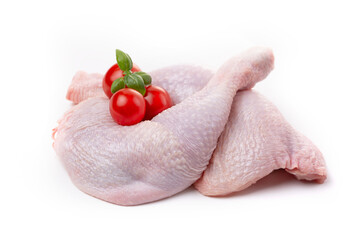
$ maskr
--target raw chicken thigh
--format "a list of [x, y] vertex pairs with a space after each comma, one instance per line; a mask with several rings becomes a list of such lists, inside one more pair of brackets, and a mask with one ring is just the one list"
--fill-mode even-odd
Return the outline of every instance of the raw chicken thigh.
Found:
[[[159, 114], [152, 121], [145, 121], [132, 126], [119, 126], [112, 119], [108, 110], [109, 100], [103, 97], [96, 97], [88, 99], [73, 107], [59, 122], [54, 147], [75, 185], [83, 191], [91, 195], [110, 202], [122, 205], [135, 205], [153, 201], [170, 196], [188, 187], [198, 179], [206, 167], [216, 146], [218, 138], [223, 130], [228, 118], [232, 102], [237, 90], [249, 89], [266, 76], [273, 68], [273, 56], [270, 50], [263, 48], [254, 48], [228, 61], [219, 70], [204, 87], [199, 86], [200, 91], [188, 97], [183, 101]], [[179, 96], [179, 102], [183, 96]]]
[[[228, 122], [219, 140], [211, 160], [201, 179], [196, 182], [195, 186], [205, 195], [213, 196], [224, 195], [244, 189], [276, 169], [283, 168], [294, 175], [299, 179], [321, 182], [325, 181], [326, 175], [325, 163], [319, 150], [306, 138], [292, 129], [275, 106], [262, 95], [254, 91], [239, 91], [234, 99]], [[211, 71], [191, 66], [174, 66], [158, 70], [151, 73], [156, 85], [163, 86], [171, 92], [171, 96], [178, 96], [177, 103], [203, 88], [212, 76]], [[77, 80], [68, 90], [82, 93], [77, 88], [87, 87], [93, 80], [90, 74], [82, 76], [81, 81]], [[293, 145], [298, 148], [298, 154], [303, 154], [290, 162], [289, 152], [293, 149]], [[183, 87], [173, 86], [172, 82], [179, 84]], [[265, 125], [269, 131], [264, 135]], [[254, 142], [257, 139], [263, 139], [263, 141]], [[98, 79], [98, 83], [102, 81], [102, 77]], [[275, 123], [280, 127], [274, 128]], [[253, 151], [260, 148], [262, 151]], [[177, 75], [182, 77], [174, 79]], [[314, 157], [311, 162], [312, 153]]]
[[289, 125], [276, 107], [264, 97], [256, 92], [250, 90], [238, 92], [234, 100], [228, 122], [219, 140], [209, 165], [205, 171], [201, 179], [195, 183], [195, 187], [204, 195], [215, 196], [226, 195], [237, 191], [241, 191], [273, 171], [277, 169], [284, 169], [288, 172], [295, 175], [299, 180], [315, 180], [322, 183], [326, 177], [326, 172], [325, 163], [322, 154], [311, 141], [301, 134], [297, 132]]

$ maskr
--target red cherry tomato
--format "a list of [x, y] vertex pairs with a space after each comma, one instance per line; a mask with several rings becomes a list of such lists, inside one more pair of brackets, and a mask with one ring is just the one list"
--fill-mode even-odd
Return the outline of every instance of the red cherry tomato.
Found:
[[172, 105], [172, 101], [170, 97], [170, 96], [166, 90], [160, 87], [151, 85], [147, 87], [146, 88], [146, 92], [144, 97], [146, 104], [146, 111], [144, 120], [149, 120], [164, 110], [171, 107]]
[[113, 94], [110, 100], [110, 106], [109, 104], [110, 112], [112, 117], [118, 124], [127, 126], [135, 124], [139, 122], [144, 118], [146, 106], [145, 101], [142, 95], [138, 91], [129, 88], [125, 88], [120, 90]]
[[[106, 73], [104, 76], [102, 84], [103, 89], [105, 93], [110, 99], [113, 94], [111, 92], [111, 86], [113, 82], [117, 79], [121, 77], [123, 77], [123, 71], [119, 68], [118, 64], [114, 64]], [[131, 70], [132, 72], [136, 72], [141, 71], [139, 67], [137, 65], [133, 64], [133, 68]]]

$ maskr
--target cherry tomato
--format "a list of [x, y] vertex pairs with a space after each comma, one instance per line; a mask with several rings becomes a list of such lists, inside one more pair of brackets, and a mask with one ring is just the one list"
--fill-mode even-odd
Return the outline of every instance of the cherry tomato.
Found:
[[144, 120], [149, 120], [164, 110], [171, 107], [172, 105], [172, 101], [170, 97], [170, 96], [166, 90], [160, 87], [151, 85], [147, 87], [146, 88], [146, 92], [144, 97], [146, 104], [146, 111]]
[[[121, 77], [123, 77], [123, 71], [119, 68], [118, 64], [114, 64], [106, 73], [103, 79], [102, 86], [105, 93], [110, 99], [113, 94], [111, 92], [111, 86], [113, 82], [117, 79]], [[137, 65], [133, 64], [133, 68], [131, 70], [132, 72], [136, 72], [141, 71], [139, 67]]]
[[146, 106], [145, 101], [142, 95], [137, 91], [133, 89], [129, 88], [125, 88], [120, 90], [113, 94], [110, 100], [110, 106], [109, 104], [110, 112], [112, 117], [118, 124], [127, 126], [135, 124], [139, 122], [144, 118]]

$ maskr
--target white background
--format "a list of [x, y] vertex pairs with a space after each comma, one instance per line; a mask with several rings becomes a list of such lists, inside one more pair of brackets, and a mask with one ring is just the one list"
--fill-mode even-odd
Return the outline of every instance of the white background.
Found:
[[[0, 1], [0, 63], [1, 79], [0, 96], [1, 111], [0, 138], [1, 142], [0, 193], [0, 239], [6, 239], [316, 239], [359, 239], [359, 193], [360, 143], [359, 139], [360, 69], [360, 14], [356, 1], [200, 1], [33, 1]], [[71, 104], [65, 100], [66, 91], [74, 73], [78, 70], [103, 73], [115, 62], [114, 49], [119, 48], [129, 53], [145, 72], [173, 64], [187, 63], [201, 65], [215, 69], [228, 58], [255, 44], [273, 47], [277, 66], [269, 77], [255, 88], [274, 102], [292, 125], [311, 139], [324, 153], [328, 170], [328, 180], [322, 185], [295, 181], [293, 177], [280, 171], [268, 176], [247, 190], [228, 198], [206, 198], [192, 188], [168, 199], [136, 207], [125, 207], [113, 205], [88, 196], [74, 187], [52, 149], [51, 129], [56, 126], [56, 121]]]

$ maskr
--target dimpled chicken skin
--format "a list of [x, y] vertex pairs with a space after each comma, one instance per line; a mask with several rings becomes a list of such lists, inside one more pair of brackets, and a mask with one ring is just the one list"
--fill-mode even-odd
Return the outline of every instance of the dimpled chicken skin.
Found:
[[234, 96], [238, 90], [250, 89], [257, 82], [265, 78], [273, 67], [273, 55], [270, 49], [264, 48], [253, 48], [227, 61], [202, 89], [170, 108], [162, 112], [150, 121], [145, 121], [132, 126], [120, 126], [113, 121], [108, 110], [109, 100], [103, 97], [94, 97], [81, 102], [68, 111], [59, 122], [54, 143], [54, 148], [61, 160], [75, 185], [81, 190], [95, 197], [120, 205], [135, 205], [157, 200], [171, 196], [193, 184], [201, 175], [208, 164], [218, 139], [226, 124]]
[[[195, 183], [195, 187], [204, 195], [213, 196], [220, 196], [243, 190], [276, 169], [284, 169], [301, 180], [314, 181], [321, 183], [326, 179], [326, 168], [324, 159], [321, 153], [311, 141], [293, 129], [273, 104], [258, 92], [253, 91], [239, 91], [234, 99], [228, 121], [219, 139], [211, 160], [202, 177]], [[152, 75], [157, 85], [165, 85], [170, 89], [173, 95], [178, 96], [177, 103], [204, 87], [213, 74], [208, 70], [191, 66], [173, 66], [154, 71]], [[76, 90], [79, 95], [83, 93], [77, 89], [94, 81], [91, 74], [83, 75], [82, 81], [75, 82], [76, 86], [72, 86], [69, 91]], [[177, 76], [181, 76], [182, 81], [176, 81], [178, 85], [182, 83], [183, 89], [168, 83], [175, 81]], [[296, 148], [296, 154], [289, 154]], [[101, 82], [101, 75], [97, 82]], [[186, 91], [182, 91], [185, 87]]]
[[195, 186], [202, 194], [210, 196], [222, 196], [245, 189], [260, 179], [271, 173], [273, 170], [284, 169], [301, 180], [315, 181], [322, 183], [326, 178], [326, 170], [324, 158], [321, 153], [311, 141], [301, 134], [294, 130], [272, 103], [263, 96], [252, 90], [238, 92], [234, 100], [229, 118], [225, 129], [221, 135], [209, 165], [205, 171], [201, 179], [196, 182]]

